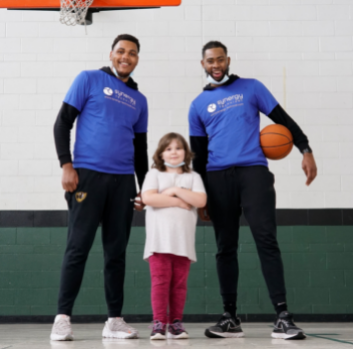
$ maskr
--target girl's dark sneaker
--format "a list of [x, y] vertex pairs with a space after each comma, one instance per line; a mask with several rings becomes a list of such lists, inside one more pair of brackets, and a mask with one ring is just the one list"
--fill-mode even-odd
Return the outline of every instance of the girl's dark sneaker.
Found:
[[237, 338], [244, 337], [244, 334], [241, 328], [241, 322], [239, 318], [234, 319], [227, 311], [222, 316], [216, 325], [210, 327], [205, 331], [205, 335], [210, 338]]
[[153, 323], [153, 328], [150, 337], [151, 340], [161, 340], [166, 339], [165, 333], [166, 331], [166, 324], [163, 323], [157, 320], [154, 320]]
[[178, 320], [174, 320], [174, 322], [168, 326], [168, 338], [173, 339], [188, 339], [189, 337], [188, 333], [185, 330], [181, 321], [177, 319]]
[[306, 338], [304, 331], [296, 326], [293, 321], [293, 315], [286, 311], [282, 311], [278, 316], [274, 324], [274, 329], [271, 335], [272, 338], [291, 340], [300, 340]]

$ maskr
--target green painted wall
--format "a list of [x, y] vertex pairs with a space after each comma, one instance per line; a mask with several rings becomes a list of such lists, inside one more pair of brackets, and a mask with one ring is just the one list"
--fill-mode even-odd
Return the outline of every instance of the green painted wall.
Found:
[[[278, 227], [278, 235], [284, 262], [290, 310], [297, 313], [308, 314], [353, 313], [353, 227], [347, 226], [295, 226], [295, 227]], [[0, 228], [0, 315], [55, 315], [61, 264], [65, 247], [66, 235], [66, 228]], [[185, 314], [209, 314], [222, 312], [215, 266], [215, 241], [212, 227], [198, 227], [197, 236], [198, 263], [192, 265], [189, 281], [189, 288]], [[273, 312], [264, 281], [262, 276], [254, 242], [248, 227], [241, 227], [239, 255], [241, 273], [239, 287], [239, 313], [268, 314]], [[150, 282], [148, 264], [142, 260], [144, 237], [144, 227], [134, 227], [132, 232], [128, 250], [124, 314], [150, 314]], [[83, 284], [73, 314], [106, 314], [103, 286], [103, 261], [100, 234], [98, 234], [88, 260]]]

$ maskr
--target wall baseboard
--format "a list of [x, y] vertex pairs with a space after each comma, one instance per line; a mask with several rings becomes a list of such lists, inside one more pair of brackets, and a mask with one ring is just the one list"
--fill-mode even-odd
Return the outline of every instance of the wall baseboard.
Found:
[[[353, 314], [295, 314], [295, 321], [298, 322], [353, 322]], [[47, 315], [25, 316], [18, 315], [14, 316], [0, 316], [0, 324], [32, 324], [36, 323], [43, 324], [48, 324], [53, 323], [54, 317], [53, 315]], [[182, 320], [186, 323], [213, 323], [218, 321], [220, 316], [219, 314], [185, 314]], [[104, 323], [107, 319], [107, 315], [73, 315], [71, 321], [78, 324], [87, 323]], [[243, 322], [273, 322], [275, 318], [275, 314], [239, 314], [239, 316]], [[152, 315], [142, 314], [140, 315], [124, 315], [124, 320], [129, 323], [148, 323], [152, 321]]]
[[[353, 209], [277, 209], [277, 226], [340, 226], [348, 226], [353, 225]], [[68, 211], [24, 211], [18, 210], [16, 211], [0, 211], [0, 227], [66, 227], [68, 220]], [[145, 211], [141, 212], [134, 211], [133, 227], [145, 226]], [[248, 224], [243, 214], [239, 222], [243, 226], [247, 226]], [[211, 226], [211, 222], [203, 222], [199, 220], [197, 226]]]

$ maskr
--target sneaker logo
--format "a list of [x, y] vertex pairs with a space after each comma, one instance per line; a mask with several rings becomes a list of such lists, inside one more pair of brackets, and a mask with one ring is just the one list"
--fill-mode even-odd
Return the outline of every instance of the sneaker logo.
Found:
[[77, 192], [75, 195], [76, 201], [80, 203], [86, 199], [87, 195], [87, 193], [83, 192]]

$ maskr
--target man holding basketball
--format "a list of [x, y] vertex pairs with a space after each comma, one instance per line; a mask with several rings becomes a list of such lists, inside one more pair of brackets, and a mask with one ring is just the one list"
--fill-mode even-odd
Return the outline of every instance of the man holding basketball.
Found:
[[[147, 100], [138, 90], [137, 85], [130, 76], [138, 64], [140, 45], [136, 38], [127, 34], [119, 36], [114, 40], [110, 54], [111, 66], [97, 70], [83, 71], [78, 75], [67, 93], [57, 118], [54, 129], [55, 142], [59, 160], [63, 169], [62, 184], [69, 209], [69, 226], [66, 252], [63, 261], [57, 314], [50, 337], [53, 340], [73, 340], [70, 321], [73, 305], [79, 291], [88, 254], [93, 243], [98, 225], [102, 223], [102, 240], [104, 252], [104, 286], [109, 318], [103, 330], [102, 337], [119, 338], [137, 338], [139, 332], [126, 324], [121, 317], [123, 302], [123, 292], [125, 269], [125, 257], [130, 231], [136, 194], [135, 173], [140, 187], [148, 170], [147, 143], [147, 129], [148, 113]], [[73, 162], [70, 151], [70, 132], [77, 117], [78, 118]], [[141, 205], [135, 208], [143, 209]]]
[[198, 212], [202, 220], [212, 220], [214, 226], [218, 251], [216, 258], [220, 289], [223, 300], [224, 313], [217, 324], [206, 329], [205, 335], [211, 338], [235, 338], [244, 336], [236, 311], [238, 276], [239, 271], [237, 255], [239, 226], [239, 219], [243, 210], [256, 243], [263, 273], [277, 316], [272, 334], [272, 338], [295, 339], [305, 339], [304, 331], [294, 324], [292, 315], [287, 310], [283, 265], [276, 237], [276, 221], [274, 176], [268, 169], [268, 164], [260, 146], [259, 135], [260, 111], [277, 123], [284, 125], [291, 131], [295, 144], [303, 154], [302, 166], [307, 178], [307, 186], [315, 179], [317, 172], [315, 161], [306, 136], [299, 127], [282, 108], [263, 84], [254, 79], [245, 79], [229, 74], [230, 59], [227, 55], [227, 49], [221, 42], [213, 41], [204, 46], [202, 64], [210, 84], [205, 87], [203, 92], [192, 102], [189, 113], [190, 139], [192, 149], [195, 154], [194, 168], [204, 179], [208, 194], [208, 206]]

